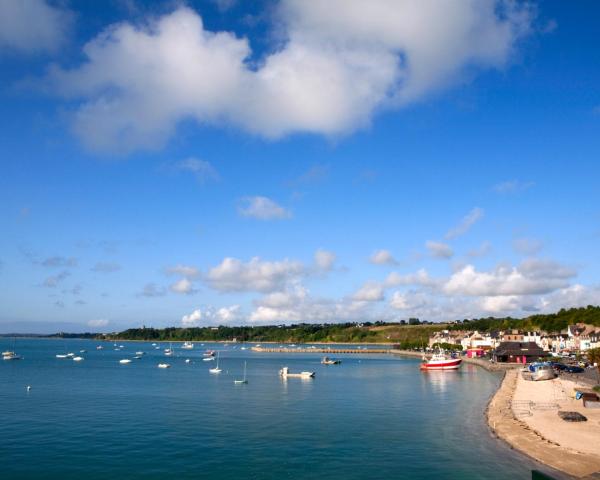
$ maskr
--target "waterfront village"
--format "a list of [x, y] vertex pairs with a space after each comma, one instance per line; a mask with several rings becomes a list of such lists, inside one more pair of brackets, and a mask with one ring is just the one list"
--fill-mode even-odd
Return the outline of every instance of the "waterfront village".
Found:
[[559, 332], [553, 332], [510, 330], [485, 332], [462, 330], [443, 330], [436, 332], [429, 337], [428, 345], [430, 349], [441, 346], [451, 349], [455, 348], [464, 351], [468, 357], [479, 357], [487, 355], [499, 362], [522, 363], [527, 363], [541, 357], [549, 356], [558, 357], [570, 357], [580, 355], [590, 350], [600, 347], [600, 327], [581, 323], [576, 323]]

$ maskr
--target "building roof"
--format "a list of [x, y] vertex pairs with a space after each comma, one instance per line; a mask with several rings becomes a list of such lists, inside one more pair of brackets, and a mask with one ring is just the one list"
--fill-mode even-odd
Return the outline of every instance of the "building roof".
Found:
[[527, 356], [545, 356], [546, 354], [542, 348], [538, 346], [535, 342], [503, 342], [495, 349], [495, 354], [499, 356], [511, 355], [516, 356], [524, 355]]

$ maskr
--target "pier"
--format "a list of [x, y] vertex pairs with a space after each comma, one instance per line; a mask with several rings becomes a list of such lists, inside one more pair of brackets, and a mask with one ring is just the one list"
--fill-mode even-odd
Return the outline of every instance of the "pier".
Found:
[[384, 348], [376, 349], [373, 348], [369, 349], [347, 348], [328, 348], [324, 347], [316, 348], [298, 348], [282, 347], [278, 348], [272, 347], [252, 347], [251, 350], [256, 352], [271, 353], [312, 353], [335, 354], [389, 354], [391, 349], [382, 349]]

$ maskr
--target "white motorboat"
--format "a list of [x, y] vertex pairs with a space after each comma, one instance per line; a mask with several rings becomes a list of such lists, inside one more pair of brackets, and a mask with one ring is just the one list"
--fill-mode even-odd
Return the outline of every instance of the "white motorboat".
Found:
[[86, 350], [84, 349], [82, 350], [80, 350], [79, 353], [86, 353]]
[[80, 356], [76, 356], [72, 358], [74, 362], [79, 362], [84, 360], [84, 358]]
[[69, 358], [67, 354], [56, 354], [55, 357], [59, 359], [65, 359]]
[[75, 353], [67, 353], [67, 357], [70, 358], [71, 358], [75, 357]]
[[144, 355], [145, 355], [145, 352], [141, 351], [136, 351], [135, 354], [137, 355], [141, 355], [139, 356]]
[[105, 348], [101, 345], [98, 345], [96, 348], [97, 350], [101, 350]]
[[150, 344], [153, 346], [157, 346], [157, 344], [155, 343]]
[[290, 372], [288, 367], [284, 367], [279, 371], [279, 375], [283, 378], [306, 378], [306, 379], [315, 377], [315, 372], [303, 371], [298, 373], [294, 373]]
[[190, 359], [185, 359], [185, 363], [189, 363], [187, 364], [191, 363], [191, 360]]
[[181, 347], [183, 349], [192, 349], [194, 348], [194, 344], [186, 341], [186, 343], [185, 341]]
[[123, 359], [118, 362], [121, 364], [128, 364], [132, 362], [132, 360], [130, 359]]
[[334, 359], [326, 356], [321, 360], [321, 364], [326, 365], [337, 365], [341, 363], [341, 361], [337, 359]]
[[170, 368], [171, 366], [170, 364], [166, 363], [159, 363], [158, 366], [158, 368], [167, 369], [165, 368]]
[[209, 357], [201, 359], [206, 362], [210, 361], [214, 361], [216, 359], [213, 357]]

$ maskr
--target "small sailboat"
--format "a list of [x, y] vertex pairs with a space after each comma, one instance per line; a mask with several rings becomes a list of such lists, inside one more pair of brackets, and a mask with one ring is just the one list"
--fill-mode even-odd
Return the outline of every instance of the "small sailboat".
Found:
[[159, 363], [158, 366], [158, 368], [167, 369], [165, 368], [170, 368], [171, 366], [170, 364], [166, 363]]
[[130, 359], [123, 359], [118, 362], [121, 364], [128, 364], [132, 362], [132, 360]]
[[172, 343], [170, 343], [170, 347], [164, 350], [164, 352], [165, 356], [172, 356], [174, 352], [173, 353]]
[[13, 338], [13, 349], [12, 351], [6, 351], [2, 352], [3, 361], [4, 360], [20, 360], [21, 358], [14, 350], [15, 350], [16, 338]]
[[7, 351], [2, 353], [3, 360], [21, 360], [19, 359], [23, 358], [14, 352], [10, 351]]
[[234, 384], [247, 384], [248, 382], [246, 378], [246, 371], [247, 363], [248, 362], [244, 361], [244, 368], [243, 379], [238, 379], [234, 380]]
[[217, 363], [216, 367], [209, 369], [209, 372], [215, 374], [219, 374], [223, 371], [222, 370], [219, 366], [219, 352], [217, 352]]

